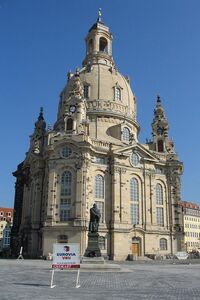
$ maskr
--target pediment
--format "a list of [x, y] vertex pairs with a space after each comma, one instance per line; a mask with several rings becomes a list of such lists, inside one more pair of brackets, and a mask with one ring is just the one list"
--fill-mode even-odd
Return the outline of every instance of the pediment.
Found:
[[133, 151], [138, 154], [141, 158], [147, 161], [156, 162], [160, 161], [158, 159], [158, 158], [149, 151], [142, 145], [138, 143], [135, 143], [135, 144], [123, 147], [124, 148], [120, 147], [119, 149], [115, 149], [113, 152], [114, 155], [125, 156], [130, 156]]

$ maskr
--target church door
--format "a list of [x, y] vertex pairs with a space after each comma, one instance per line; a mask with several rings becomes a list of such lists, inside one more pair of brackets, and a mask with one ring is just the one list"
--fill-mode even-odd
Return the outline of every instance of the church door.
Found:
[[141, 238], [137, 237], [133, 237], [135, 238], [132, 238], [132, 255], [135, 256], [140, 256], [141, 254], [140, 255], [141, 250], [140, 248], [141, 242]]
[[132, 246], [132, 254], [135, 256], [139, 256], [139, 243], [133, 243]]

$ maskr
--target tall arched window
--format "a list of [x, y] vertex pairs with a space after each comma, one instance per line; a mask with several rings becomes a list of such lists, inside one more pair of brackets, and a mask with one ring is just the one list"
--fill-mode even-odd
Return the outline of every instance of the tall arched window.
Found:
[[101, 216], [100, 222], [103, 223], [104, 221], [104, 177], [101, 175], [99, 174], [95, 176], [95, 202], [99, 210], [100, 210]]
[[156, 184], [156, 204], [159, 205], [163, 205], [163, 189], [161, 185], [162, 184], [157, 183], [159, 184]]
[[132, 178], [130, 181], [130, 195], [131, 201], [135, 201], [138, 202], [139, 200], [139, 187], [138, 180], [136, 178]]
[[103, 176], [99, 175], [98, 175], [96, 176], [95, 177], [95, 198], [102, 198], [103, 200], [104, 196], [104, 180]]
[[138, 224], [139, 224], [139, 184], [137, 179], [136, 178], [132, 178], [130, 181], [130, 192], [131, 208], [130, 206], [131, 212], [131, 223], [135, 225]]
[[161, 238], [160, 241], [160, 250], [167, 250], [167, 240], [165, 238]]
[[126, 127], [124, 127], [122, 131], [122, 140], [128, 142], [130, 141], [130, 130]]
[[99, 41], [99, 51], [101, 51], [107, 53], [108, 53], [107, 41], [106, 38], [102, 37], [101, 37]]
[[161, 184], [157, 183], [156, 186], [155, 190], [156, 194], [156, 211], [157, 225], [160, 226], [164, 226], [164, 215], [163, 198], [163, 186], [162, 188]]
[[71, 217], [71, 204], [72, 186], [72, 175], [70, 171], [66, 171], [62, 174], [61, 181], [61, 185], [60, 204], [60, 221], [65, 221], [70, 219]]
[[157, 144], [158, 146], [158, 152], [163, 152], [164, 150], [163, 141], [162, 140], [158, 140]]
[[88, 45], [89, 54], [90, 53], [92, 53], [93, 49], [93, 41], [94, 40], [90, 39]]
[[121, 101], [122, 100], [121, 93], [121, 88], [119, 87], [115, 87], [114, 90], [115, 95], [114, 93], [114, 99], [117, 101]]
[[68, 118], [67, 121], [67, 125], [66, 128], [67, 126], [66, 130], [73, 130], [73, 119], [72, 118]]

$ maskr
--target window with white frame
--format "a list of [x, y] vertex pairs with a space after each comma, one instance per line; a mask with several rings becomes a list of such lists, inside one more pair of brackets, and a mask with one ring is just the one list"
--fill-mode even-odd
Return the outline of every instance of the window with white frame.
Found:
[[114, 99], [117, 101], [121, 101], [121, 88], [119, 87], [115, 87], [114, 90]]
[[131, 218], [131, 223], [135, 225], [138, 224], [139, 224], [139, 184], [137, 179], [136, 178], [132, 178], [130, 181], [130, 198], [131, 202], [130, 206]]
[[160, 241], [160, 250], [167, 250], [167, 240], [165, 238], [161, 238]]
[[71, 217], [71, 204], [72, 186], [72, 175], [70, 171], [66, 171], [62, 174], [61, 181], [61, 185], [60, 204], [60, 221], [66, 221], [70, 219]]
[[130, 142], [130, 130], [126, 127], [125, 126], [122, 130], [122, 141]]
[[159, 205], [163, 205], [163, 189], [161, 185], [162, 184], [157, 183], [159, 184], [156, 184], [156, 204]]
[[163, 208], [161, 207], [156, 207], [156, 213], [157, 221], [157, 225], [162, 226], [164, 226], [164, 219]]

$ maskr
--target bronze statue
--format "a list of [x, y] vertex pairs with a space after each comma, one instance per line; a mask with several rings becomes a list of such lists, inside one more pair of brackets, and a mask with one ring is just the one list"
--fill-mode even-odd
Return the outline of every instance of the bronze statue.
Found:
[[98, 209], [96, 204], [94, 203], [92, 208], [90, 210], [90, 217], [89, 228], [89, 232], [93, 233], [98, 232], [99, 223], [101, 216], [99, 209]]

